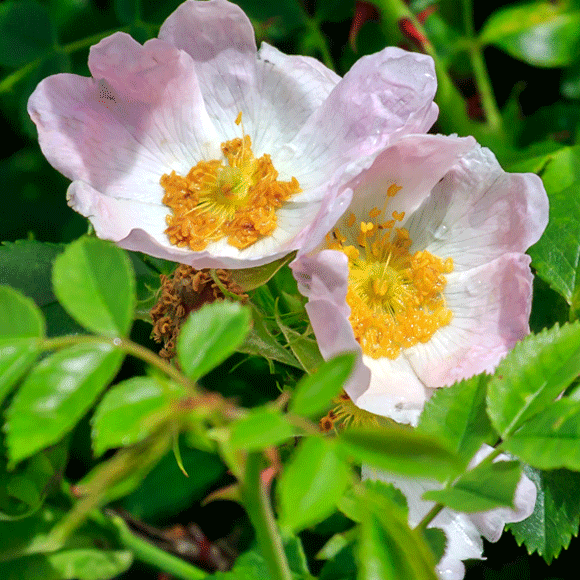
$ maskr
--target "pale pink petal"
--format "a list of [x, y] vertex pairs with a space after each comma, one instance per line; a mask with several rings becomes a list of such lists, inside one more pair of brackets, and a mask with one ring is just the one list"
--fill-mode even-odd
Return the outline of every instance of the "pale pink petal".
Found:
[[354, 176], [369, 166], [378, 152], [406, 134], [424, 132], [433, 124], [437, 115], [437, 106], [432, 102], [436, 87], [436, 82], [433, 61], [428, 57], [390, 47], [378, 53], [360, 58], [332, 92], [324, 103], [310, 118], [288, 147], [288, 155], [299, 158], [304, 167], [303, 180], [317, 182], [320, 174], [328, 176], [330, 167], [339, 168], [345, 176], [343, 166], [353, 165], [346, 170]]
[[538, 240], [548, 222], [548, 200], [540, 178], [532, 174], [512, 174], [503, 172], [492, 152], [477, 145], [469, 154], [465, 155], [435, 188], [426, 202], [405, 225], [414, 243], [413, 250], [424, 249], [443, 258], [453, 257], [456, 270], [463, 270], [483, 264], [501, 256], [507, 252], [523, 252]]
[[258, 94], [256, 90], [257, 72], [256, 46], [253, 28], [249, 20], [240, 7], [225, 0], [210, 0], [206, 2], [188, 0], [180, 5], [164, 22], [159, 33], [159, 38], [187, 52], [196, 63], [196, 72], [199, 78], [208, 112], [223, 141], [239, 136], [235, 131], [236, 127], [231, 125], [241, 110], [247, 133], [251, 135], [260, 115]]
[[454, 272], [447, 275], [448, 283], [445, 292], [446, 303], [454, 315], [450, 324], [438, 330], [426, 344], [418, 344], [405, 350], [403, 355], [408, 358], [419, 378], [429, 387], [440, 387], [485, 371], [491, 372], [514, 344], [529, 333], [528, 321], [531, 307], [532, 281], [533, 277], [529, 268], [530, 258], [525, 254], [512, 253], [479, 267], [463, 272]]
[[38, 129], [41, 148], [51, 164], [72, 180], [83, 180], [104, 194], [125, 199], [136, 199], [148, 203], [161, 203], [162, 191], [159, 181], [164, 172], [188, 170], [208, 147], [208, 143], [215, 138], [215, 132], [204, 108], [190, 57], [158, 40], [152, 40], [141, 46], [125, 33], [115, 33], [91, 49], [90, 66], [97, 78], [93, 79], [66, 74], [51, 76], [40, 83], [29, 100], [29, 112]]

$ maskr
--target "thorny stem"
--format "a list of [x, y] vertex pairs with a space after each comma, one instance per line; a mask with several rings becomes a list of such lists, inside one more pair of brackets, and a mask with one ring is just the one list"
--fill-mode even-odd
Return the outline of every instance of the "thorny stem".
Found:
[[248, 453], [246, 463], [245, 480], [243, 486], [244, 507], [245, 507], [255, 530], [259, 546], [270, 571], [270, 575], [273, 580], [291, 580], [292, 577], [284, 550], [281, 537], [278, 530], [267, 493], [260, 476], [262, 455], [258, 452]]

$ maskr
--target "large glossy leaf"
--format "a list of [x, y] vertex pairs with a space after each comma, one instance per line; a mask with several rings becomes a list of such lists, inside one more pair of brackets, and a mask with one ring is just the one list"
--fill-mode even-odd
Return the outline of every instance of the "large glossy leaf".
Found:
[[130, 445], [141, 441], [157, 427], [160, 422], [171, 416], [172, 412], [172, 402], [186, 395], [185, 390], [181, 387], [170, 383], [162, 384], [153, 377], [135, 377], [117, 385], [109, 390], [105, 395], [95, 411], [92, 421], [92, 429], [93, 447], [95, 455], [99, 456], [105, 451], [112, 448]]
[[557, 325], [536, 335], [531, 335], [520, 341], [500, 364], [488, 387], [488, 412], [494, 426], [503, 438], [507, 439], [519, 427], [532, 416], [541, 411], [557, 397], [572, 381], [580, 372], [580, 323], [566, 324], [561, 327]]
[[534, 467], [541, 469], [549, 469], [566, 468], [580, 472], [580, 402], [564, 399], [553, 403], [537, 415], [533, 417], [504, 442], [504, 447], [513, 454]]
[[337, 502], [345, 490], [348, 483], [350, 468], [337, 451], [336, 446], [326, 439], [311, 436], [303, 441], [300, 447], [285, 468], [280, 479], [278, 489], [280, 520], [281, 529], [288, 531], [298, 531], [327, 517], [336, 509]]
[[53, 271], [53, 285], [55, 293], [61, 303], [74, 319], [91, 331], [109, 336], [126, 335], [131, 327], [135, 305], [135, 279], [130, 261], [124, 251], [111, 243], [95, 238], [84, 237], [72, 243], [55, 259]]
[[451, 486], [445, 489], [428, 491], [423, 495], [424, 499], [440, 503], [456, 511], [465, 513], [487, 511], [499, 507], [513, 507], [515, 491], [521, 476], [521, 465], [516, 461], [498, 461], [494, 463], [483, 463], [461, 475]]
[[341, 448], [361, 462], [388, 471], [405, 475], [435, 479], [442, 481], [455, 474], [459, 468], [460, 462], [458, 457], [443, 443], [422, 433], [396, 425], [375, 430], [350, 428], [342, 434], [339, 441]]
[[78, 345], [58, 352], [44, 359], [28, 376], [16, 394], [7, 412], [6, 443], [11, 461], [17, 462], [58, 441], [74, 426], [89, 409], [101, 392], [116, 375], [123, 357], [121, 352], [108, 345]]
[[580, 10], [570, 10], [567, 2], [545, 2], [532, 2], [516, 6], [508, 6], [494, 12], [484, 25], [480, 35], [480, 42], [495, 45], [514, 57], [536, 66], [559, 67], [571, 64], [579, 54], [580, 30]]
[[40, 347], [40, 339], [44, 336], [45, 327], [42, 315], [32, 300], [23, 296], [11, 288], [0, 286], [0, 404], [11, 389], [30, 367], [38, 355]]
[[346, 353], [321, 364], [314, 374], [305, 376], [298, 384], [294, 393], [289, 410], [294, 413], [300, 414], [310, 418], [319, 415], [327, 409], [332, 400], [340, 391], [353, 370], [356, 356], [352, 353]]
[[580, 507], [580, 474], [564, 470], [540, 471], [525, 466], [524, 472], [535, 484], [538, 491], [537, 498], [533, 513], [526, 519], [521, 522], [508, 524], [519, 545], [525, 544], [529, 554], [536, 552], [549, 563], [560, 554], [561, 550], [567, 548], [572, 537], [578, 534]]
[[484, 442], [492, 443], [495, 435], [486, 412], [486, 386], [490, 377], [484, 374], [458, 383], [448, 388], [436, 390], [433, 395], [427, 402], [421, 415], [417, 431], [436, 436], [448, 442], [451, 449], [455, 450], [461, 457], [466, 464]]
[[225, 301], [219, 301], [204, 306], [191, 314], [181, 329], [177, 344], [177, 351], [180, 363], [184, 372], [189, 378], [196, 380], [214, 368], [232, 354], [243, 341], [249, 329], [250, 319], [250, 311], [236, 303]]

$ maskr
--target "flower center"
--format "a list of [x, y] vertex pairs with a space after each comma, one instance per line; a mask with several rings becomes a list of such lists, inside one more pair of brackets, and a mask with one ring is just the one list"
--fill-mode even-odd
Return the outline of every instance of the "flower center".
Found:
[[[384, 212], [374, 207], [369, 213], [371, 221], [358, 223], [355, 245], [348, 245], [346, 237], [336, 228], [327, 238], [330, 248], [342, 251], [349, 258], [349, 282], [346, 300], [351, 309], [350, 321], [356, 338], [365, 354], [373, 358], [385, 357], [395, 359], [402, 349], [428, 341], [438, 329], [448, 324], [452, 318], [452, 312], [446, 305], [443, 294], [447, 281], [444, 275], [454, 271], [451, 257], [444, 260], [424, 250], [411, 254], [409, 250], [412, 242], [406, 229], [394, 226], [404, 218], [404, 213], [392, 212], [392, 219], [380, 223], [377, 219]], [[355, 228], [356, 216], [352, 213], [346, 223], [349, 228]]]
[[[298, 181], [293, 176], [290, 182], [278, 181], [278, 174], [268, 153], [256, 159], [252, 151], [251, 138], [242, 132], [242, 138], [237, 138], [221, 144], [223, 159], [201, 161], [191, 169], [185, 177], [172, 172], [161, 177], [160, 182], [165, 192], [162, 202], [173, 210], [166, 218], [167, 227], [165, 231], [171, 244], [197, 251], [205, 249], [208, 244], [226, 237], [229, 244], [240, 249], [250, 246], [261, 238], [272, 234], [277, 224], [276, 211], [293, 195], [301, 191]], [[241, 123], [241, 112], [236, 119], [237, 126]]]

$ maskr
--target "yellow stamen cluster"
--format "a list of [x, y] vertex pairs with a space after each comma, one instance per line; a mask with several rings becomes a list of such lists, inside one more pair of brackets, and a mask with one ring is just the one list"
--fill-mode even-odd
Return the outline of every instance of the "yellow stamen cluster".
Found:
[[[349, 288], [347, 294], [347, 302], [351, 309], [350, 321], [356, 338], [365, 354], [374, 358], [386, 357], [394, 360], [402, 349], [428, 341], [438, 329], [448, 324], [452, 318], [452, 312], [446, 305], [443, 294], [447, 281], [445, 275], [453, 271], [453, 262], [451, 258], [444, 260], [424, 250], [411, 254], [409, 250], [412, 244], [408, 231], [394, 225], [404, 219], [404, 212], [392, 212], [391, 219], [384, 221], [377, 220], [383, 212], [374, 207], [368, 214], [372, 221], [359, 221], [357, 235], [348, 237], [356, 240], [356, 244], [347, 244], [347, 237], [336, 228], [326, 239], [330, 248], [342, 251], [349, 257]], [[352, 213], [345, 222], [350, 227], [354, 227], [357, 219]], [[387, 192], [387, 197], [392, 197], [399, 191], [400, 186], [392, 186], [394, 193]]]
[[[174, 171], [161, 177], [160, 182], [165, 191], [162, 202], [173, 211], [166, 218], [167, 227], [165, 231], [171, 243], [179, 247], [187, 247], [195, 251], [203, 250], [210, 243], [226, 237], [229, 244], [240, 249], [244, 249], [275, 230], [277, 223], [276, 211], [293, 195], [301, 191], [298, 181], [293, 177], [290, 182], [278, 181], [278, 174], [268, 153], [257, 159], [253, 156], [251, 138], [245, 134], [241, 137], [220, 144], [224, 160], [199, 161], [184, 177]], [[237, 115], [236, 124], [240, 123], [242, 115]]]

